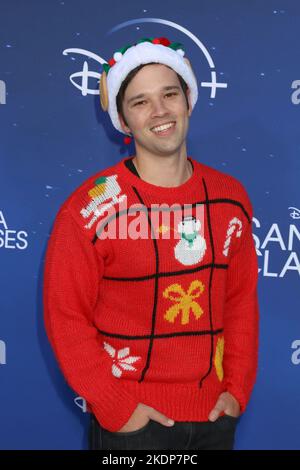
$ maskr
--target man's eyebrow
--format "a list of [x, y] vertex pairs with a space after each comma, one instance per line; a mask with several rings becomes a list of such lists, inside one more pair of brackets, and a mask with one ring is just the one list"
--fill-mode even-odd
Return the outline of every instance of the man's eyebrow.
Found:
[[[146, 95], [144, 94], [140, 94], [130, 98], [127, 102], [128, 104], [136, 99], [142, 98]], [[166, 86], [161, 89], [164, 90], [168, 90], [175, 89], [180, 90], [180, 87], [178, 86], [172, 85], [174, 86]]]

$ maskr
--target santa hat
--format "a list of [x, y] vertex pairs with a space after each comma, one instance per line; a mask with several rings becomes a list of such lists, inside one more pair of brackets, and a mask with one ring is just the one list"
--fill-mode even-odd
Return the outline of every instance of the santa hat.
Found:
[[[118, 114], [116, 100], [118, 93], [123, 82], [131, 70], [135, 69], [139, 65], [153, 62], [163, 64], [170, 67], [183, 78], [190, 90], [191, 105], [193, 110], [198, 98], [198, 92], [197, 81], [189, 61], [185, 56], [185, 52], [182, 44], [177, 42], [171, 42], [165, 37], [159, 38], [143, 38], [133, 45], [128, 45], [115, 52], [113, 56], [108, 62], [103, 64], [103, 71], [99, 82], [100, 100], [102, 109], [109, 112], [112, 123], [116, 129], [126, 135], [121, 125]], [[130, 138], [124, 138], [125, 143], [129, 143]]]

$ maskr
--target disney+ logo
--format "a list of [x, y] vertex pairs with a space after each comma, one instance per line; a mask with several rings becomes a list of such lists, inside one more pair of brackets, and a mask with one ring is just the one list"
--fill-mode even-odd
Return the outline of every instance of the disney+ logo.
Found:
[[2, 340], [0, 340], [0, 365], [2, 365], [6, 364], [6, 343]]
[[0, 105], [2, 104], [6, 104], [6, 83], [2, 80], [0, 80]]
[[[84, 61], [82, 71], [76, 72], [70, 75], [70, 80], [73, 85], [82, 92], [82, 96], [86, 96], [87, 94], [91, 94], [95, 95], [99, 94], [99, 89], [92, 89], [88, 88], [88, 82], [89, 78], [94, 78], [99, 80], [101, 76], [100, 73], [89, 70], [87, 61]], [[75, 48], [70, 48], [63, 51], [63, 55], [67, 55], [71, 53], [79, 54], [84, 56], [89, 59], [93, 59], [101, 65], [108, 62], [101, 57], [87, 50]], [[81, 80], [80, 84], [74, 80], [79, 77]]]

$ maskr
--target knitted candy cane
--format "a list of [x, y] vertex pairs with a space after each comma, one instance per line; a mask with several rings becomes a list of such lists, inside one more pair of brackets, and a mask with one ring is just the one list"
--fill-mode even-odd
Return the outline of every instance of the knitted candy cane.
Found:
[[[242, 222], [236, 217], [234, 217], [229, 223], [227, 232], [227, 236], [224, 245], [223, 253], [226, 257], [227, 256], [229, 248], [230, 243], [231, 241], [231, 237], [234, 231], [237, 229], [236, 236], [236, 237], [240, 237], [242, 232]], [[237, 226], [239, 226], [239, 230], [238, 228]]]

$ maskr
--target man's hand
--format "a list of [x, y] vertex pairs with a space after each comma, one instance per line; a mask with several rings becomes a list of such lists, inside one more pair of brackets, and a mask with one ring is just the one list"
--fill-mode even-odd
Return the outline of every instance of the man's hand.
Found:
[[167, 417], [158, 411], [149, 406], [142, 403], [139, 403], [135, 410], [126, 424], [120, 429], [116, 432], [131, 432], [139, 429], [145, 426], [151, 419], [160, 423], [163, 425], [170, 427], [175, 423], [172, 419], [170, 424], [168, 417]]
[[211, 411], [208, 419], [211, 421], [216, 421], [222, 411], [227, 415], [233, 416], [234, 417], [238, 417], [240, 414], [240, 406], [238, 402], [233, 395], [228, 392], [223, 392], [219, 397], [217, 402], [215, 406]]

